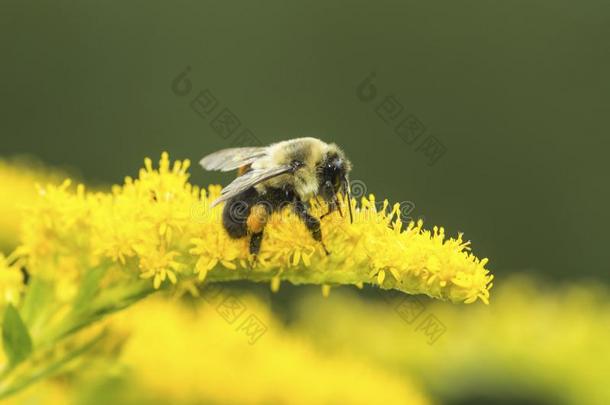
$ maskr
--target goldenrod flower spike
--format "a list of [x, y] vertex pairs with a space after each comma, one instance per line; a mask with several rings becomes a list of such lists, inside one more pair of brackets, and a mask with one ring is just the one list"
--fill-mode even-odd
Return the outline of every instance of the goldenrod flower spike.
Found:
[[[167, 153], [163, 153], [157, 171], [153, 168], [151, 160], [147, 159], [138, 179], [127, 178], [124, 185], [114, 187], [111, 193], [88, 193], [80, 186], [75, 193], [69, 192], [67, 184], [41, 190], [41, 200], [33, 209], [26, 222], [23, 244], [30, 261], [41, 265], [32, 267], [34, 272], [49, 267], [62, 272], [50, 264], [63, 260], [85, 268], [107, 261], [127, 273], [136, 272], [141, 278], [150, 278], [154, 288], [189, 280], [195, 273], [200, 281], [248, 280], [270, 282], [273, 290], [277, 290], [282, 280], [297, 284], [338, 285], [349, 284], [361, 287], [364, 282], [386, 289], [395, 289], [411, 294], [425, 294], [436, 298], [469, 303], [480, 299], [487, 304], [492, 276], [485, 267], [487, 259], [480, 260], [470, 253], [469, 242], [463, 241], [461, 233], [457, 238], [446, 238], [443, 227], [424, 231], [422, 221], [404, 226], [400, 220], [398, 204], [389, 211], [387, 200], [378, 211], [373, 195], [363, 198], [358, 208], [353, 199], [354, 223], [336, 213], [324, 218], [321, 225], [325, 243], [331, 253], [328, 257], [319, 242], [314, 241], [305, 226], [288, 210], [272, 216], [266, 228], [261, 252], [254, 263], [249, 256], [247, 239], [232, 240], [221, 225], [221, 207], [210, 208], [210, 203], [220, 194], [220, 186], [211, 186], [204, 191], [188, 183], [189, 160], [170, 163]], [[319, 217], [328, 208], [312, 200], [312, 213]]]
[[0, 194], [3, 198], [0, 198], [0, 249], [5, 252], [11, 251], [17, 246], [19, 237], [19, 230], [22, 219], [22, 206], [36, 197], [36, 189], [34, 186], [35, 182], [43, 180], [50, 182], [55, 182], [60, 181], [64, 174], [55, 169], [41, 166], [38, 162], [29, 160], [28, 158], [0, 158]]

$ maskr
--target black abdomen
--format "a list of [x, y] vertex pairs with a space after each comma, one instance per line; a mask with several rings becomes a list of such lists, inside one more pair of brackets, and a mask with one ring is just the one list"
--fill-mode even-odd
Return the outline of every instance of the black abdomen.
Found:
[[235, 238], [241, 238], [247, 236], [247, 219], [250, 213], [251, 207], [255, 204], [258, 197], [256, 190], [254, 188], [250, 188], [230, 199], [224, 204], [222, 219], [223, 225], [230, 237]]
[[252, 187], [230, 199], [224, 204], [222, 219], [224, 227], [231, 238], [239, 239], [248, 235], [248, 228], [247, 221], [253, 206], [259, 204], [263, 204], [267, 209], [269, 213], [280, 210], [287, 204], [294, 202], [295, 193], [291, 190], [272, 188], [268, 188], [264, 194], [259, 194], [256, 189]]

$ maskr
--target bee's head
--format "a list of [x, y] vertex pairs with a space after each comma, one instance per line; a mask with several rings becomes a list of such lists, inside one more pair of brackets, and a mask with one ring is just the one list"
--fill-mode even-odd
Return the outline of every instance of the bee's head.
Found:
[[333, 156], [323, 161], [319, 171], [320, 193], [325, 200], [330, 201], [336, 193], [340, 192], [344, 184], [345, 178], [347, 174], [347, 169], [343, 160], [337, 156]]
[[[328, 152], [325, 157], [321, 162], [318, 168], [319, 194], [326, 202], [336, 204], [337, 202], [337, 194], [341, 192], [345, 193], [349, 197], [349, 180], [348, 175], [351, 170], [351, 163], [346, 157], [344, 153], [335, 145], [331, 144]], [[350, 218], [351, 216], [351, 205], [350, 208]]]

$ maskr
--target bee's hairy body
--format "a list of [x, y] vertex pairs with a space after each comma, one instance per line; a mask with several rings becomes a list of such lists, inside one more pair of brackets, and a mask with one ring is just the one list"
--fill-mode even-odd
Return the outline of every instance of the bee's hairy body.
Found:
[[[232, 238], [241, 238], [250, 236], [250, 253], [257, 254], [260, 250], [264, 228], [268, 219], [274, 212], [278, 212], [289, 205], [295, 204], [296, 194], [291, 188], [287, 187], [281, 188], [267, 187], [264, 194], [260, 194], [256, 189], [252, 188], [247, 190], [227, 201], [223, 209], [222, 219], [224, 228]], [[317, 240], [321, 241], [320, 224], [319, 220], [311, 216], [305, 223], [312, 233], [312, 235], [320, 235]]]
[[316, 138], [298, 138], [273, 144], [265, 148], [237, 148], [217, 152], [203, 159], [201, 163], [207, 170], [238, 170], [238, 178], [223, 190], [223, 194], [213, 205], [224, 201], [222, 224], [231, 238], [241, 238], [250, 236], [250, 252], [255, 255], [260, 251], [264, 227], [270, 215], [290, 206], [307, 227], [315, 240], [322, 242], [322, 238], [319, 219], [312, 216], [308, 211], [307, 202], [314, 197], [321, 197], [329, 203], [329, 213], [338, 208], [337, 193], [341, 191], [349, 193], [348, 173], [351, 169], [351, 164], [340, 149], [335, 144], [328, 144]]

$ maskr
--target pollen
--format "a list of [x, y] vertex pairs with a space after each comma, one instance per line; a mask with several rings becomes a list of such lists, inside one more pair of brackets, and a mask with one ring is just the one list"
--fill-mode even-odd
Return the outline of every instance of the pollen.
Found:
[[263, 231], [267, 221], [268, 215], [265, 206], [261, 205], [256, 205], [252, 207], [251, 212], [247, 220], [247, 225], [249, 230], [254, 233], [258, 233]]

